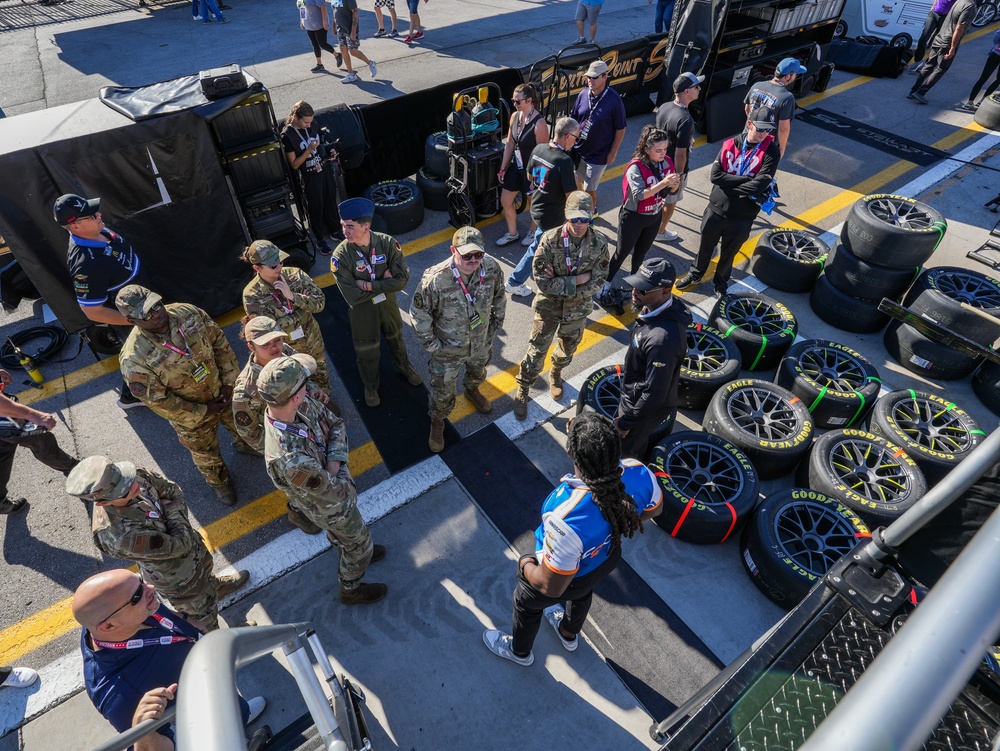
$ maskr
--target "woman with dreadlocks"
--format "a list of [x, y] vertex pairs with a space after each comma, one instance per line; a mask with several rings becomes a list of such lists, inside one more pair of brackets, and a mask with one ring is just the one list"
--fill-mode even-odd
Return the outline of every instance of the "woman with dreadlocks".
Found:
[[658, 515], [662, 509], [662, 492], [654, 475], [641, 463], [632, 459], [622, 460], [619, 434], [610, 420], [596, 413], [583, 413], [570, 422], [567, 449], [574, 469], [542, 504], [542, 525], [535, 531], [536, 551], [520, 557], [514, 598], [512, 635], [489, 629], [482, 636], [488, 648], [497, 655], [526, 667], [533, 663], [532, 648], [543, 614], [567, 652], [577, 650], [578, 638], [590, 608], [593, 588], [615, 569], [621, 558], [621, 539], [642, 530], [642, 522]]

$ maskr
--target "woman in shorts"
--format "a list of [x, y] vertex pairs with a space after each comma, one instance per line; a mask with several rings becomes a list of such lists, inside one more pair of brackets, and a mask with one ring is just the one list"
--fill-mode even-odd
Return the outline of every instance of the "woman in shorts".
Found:
[[[546, 122], [536, 107], [538, 95], [535, 85], [527, 82], [516, 87], [512, 99], [514, 112], [511, 116], [507, 140], [498, 176], [502, 187], [501, 204], [508, 232], [496, 241], [497, 246], [505, 246], [518, 240], [517, 219], [514, 202], [519, 192], [523, 191], [525, 201], [530, 190], [525, 168], [532, 152], [537, 144], [549, 142], [549, 130]], [[529, 230], [521, 244], [527, 247], [531, 244], [535, 230], [535, 223], [532, 219]]]

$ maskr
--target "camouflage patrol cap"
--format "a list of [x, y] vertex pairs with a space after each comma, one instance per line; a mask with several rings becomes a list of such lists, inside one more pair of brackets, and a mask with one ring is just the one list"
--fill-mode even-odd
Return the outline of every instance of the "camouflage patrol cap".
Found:
[[80, 461], [66, 478], [66, 492], [83, 500], [97, 502], [123, 499], [129, 493], [136, 476], [136, 467], [134, 463], [127, 461], [112, 462], [108, 457], [98, 455], [88, 457]]
[[452, 246], [462, 255], [472, 252], [479, 251], [485, 251], [485, 241], [481, 232], [473, 226], [458, 229], [453, 236]]
[[135, 319], [142, 319], [146, 317], [153, 306], [162, 301], [162, 296], [140, 285], [132, 284], [124, 287], [116, 294], [115, 305], [123, 316]]
[[[258, 378], [257, 386], [259, 395], [268, 405], [282, 405], [301, 389], [310, 375], [307, 367], [297, 357], [279, 357], [265, 365]], [[316, 360], [311, 360], [314, 367]]]
[[273, 318], [266, 316], [258, 315], [249, 320], [244, 329], [244, 334], [246, 341], [258, 346], [264, 345], [276, 338], [283, 337], [287, 339], [288, 335], [282, 331]]
[[565, 207], [565, 214], [567, 219], [580, 218], [591, 220], [593, 217], [593, 200], [587, 192], [583, 191], [573, 191], [567, 197]]
[[267, 240], [256, 240], [249, 246], [248, 253], [249, 260], [255, 265], [274, 266], [287, 260], [289, 254], [281, 250], [273, 243]]

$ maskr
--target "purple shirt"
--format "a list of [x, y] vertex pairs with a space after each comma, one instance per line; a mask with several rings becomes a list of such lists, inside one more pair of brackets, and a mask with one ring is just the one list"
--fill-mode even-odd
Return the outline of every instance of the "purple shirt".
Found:
[[940, 15], [944, 15], [948, 13], [957, 0], [936, 0], [932, 7], [932, 11]]

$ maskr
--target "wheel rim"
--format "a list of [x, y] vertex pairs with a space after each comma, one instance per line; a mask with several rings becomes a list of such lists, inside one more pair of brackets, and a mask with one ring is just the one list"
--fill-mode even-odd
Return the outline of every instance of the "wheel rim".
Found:
[[621, 393], [622, 376], [618, 372], [606, 376], [597, 383], [594, 389], [594, 395], [597, 409], [600, 414], [611, 419], [616, 416]]
[[381, 185], [374, 186], [371, 193], [371, 200], [378, 205], [387, 205], [392, 206], [402, 204], [411, 201], [414, 197], [414, 193], [411, 187], [404, 183], [390, 183]]
[[827, 464], [844, 483], [849, 490], [870, 501], [885, 503], [892, 503], [906, 498], [911, 490], [910, 481], [899, 459], [883, 447], [875, 443], [861, 439], [847, 439], [834, 443], [827, 456]]
[[741, 467], [731, 454], [710, 443], [693, 441], [680, 445], [676, 445], [665, 456], [663, 462], [664, 471], [669, 474], [671, 483], [686, 497], [708, 505], [722, 505], [737, 497], [743, 492], [745, 481]]
[[705, 374], [721, 372], [730, 358], [721, 337], [707, 330], [695, 331], [688, 329], [687, 334], [687, 352], [681, 367], [694, 373]]
[[931, 450], [944, 453], [961, 453], [973, 447], [973, 437], [970, 430], [957, 415], [953, 414], [949, 406], [919, 397], [899, 401], [891, 410], [891, 417], [900, 432], [914, 443]]
[[995, 5], [991, 2], [987, 2], [977, 8], [977, 12], [972, 24], [977, 27], [986, 25], [992, 21], [996, 15], [997, 9]]
[[886, 223], [906, 229], [920, 230], [930, 228], [934, 223], [934, 219], [921, 206], [916, 203], [889, 197], [882, 197], [868, 202], [868, 210], [874, 217]]
[[838, 21], [834, 31], [834, 36], [837, 38], [842, 38], [846, 36], [847, 30], [847, 26], [842, 21]]
[[476, 223], [471, 203], [464, 194], [451, 192], [448, 197], [449, 207], [449, 213], [453, 219], [456, 227], [472, 226]]
[[1000, 288], [976, 275], [960, 272], [949, 272], [940, 275], [937, 280], [937, 285], [941, 292], [950, 298], [983, 309], [996, 308], [1000, 307]]
[[783, 440], [798, 434], [800, 430], [799, 420], [791, 406], [783, 397], [763, 389], [751, 387], [736, 390], [731, 394], [726, 406], [730, 418], [743, 430], [759, 438], [775, 441]]
[[867, 382], [867, 376], [863, 364], [857, 359], [837, 349], [824, 347], [808, 348], [801, 353], [798, 359], [799, 367], [807, 377], [821, 386], [840, 392], [851, 392], [860, 390]]
[[782, 255], [799, 261], [817, 261], [827, 256], [827, 252], [815, 238], [803, 233], [788, 231], [775, 231], [771, 236], [770, 242], [773, 249]]
[[737, 298], [729, 304], [726, 311], [729, 320], [740, 328], [758, 335], [770, 336], [786, 329], [787, 323], [784, 314], [769, 303], [758, 298]]
[[781, 508], [774, 520], [774, 536], [788, 557], [805, 570], [816, 576], [822, 576], [846, 553], [850, 551], [856, 542], [856, 530], [839, 514], [822, 504], [809, 501], [800, 501]]

